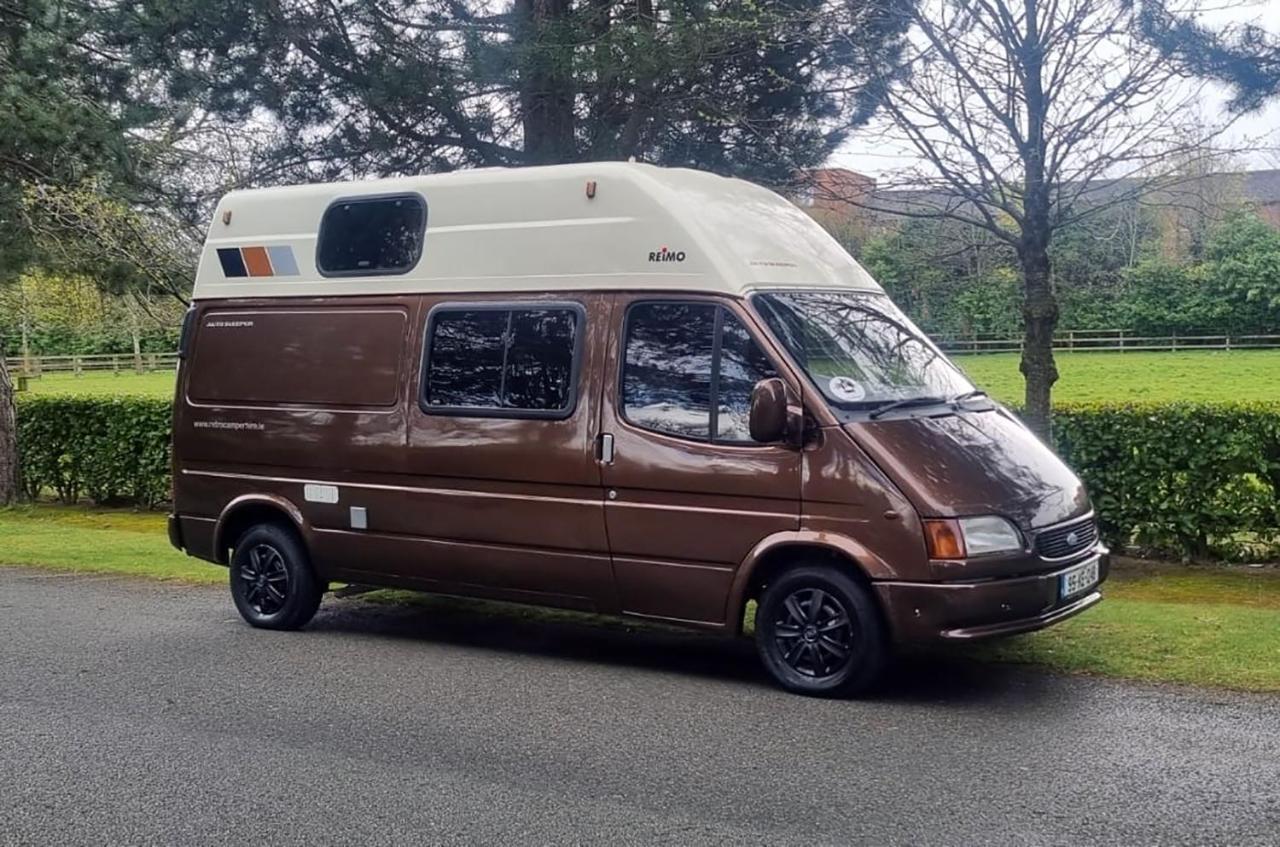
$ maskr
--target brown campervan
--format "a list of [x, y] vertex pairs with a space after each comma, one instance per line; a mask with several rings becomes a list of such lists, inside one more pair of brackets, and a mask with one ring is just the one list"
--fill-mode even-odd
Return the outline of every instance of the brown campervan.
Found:
[[774, 193], [742, 181], [636, 164], [599, 163], [233, 192], [219, 204], [204, 250], [184, 331], [174, 424], [174, 546], [229, 568], [233, 602], [253, 626], [292, 630], [311, 619], [329, 582], [387, 585], [624, 615], [738, 634], [750, 601], [756, 601], [755, 638], [765, 667], [782, 686], [804, 693], [854, 693], [874, 681], [893, 645], [1005, 635], [1044, 627], [1097, 604], [1108, 563], [1086, 493], [1077, 477], [1011, 414], [975, 387], [891, 302], [872, 278], [807, 216]]

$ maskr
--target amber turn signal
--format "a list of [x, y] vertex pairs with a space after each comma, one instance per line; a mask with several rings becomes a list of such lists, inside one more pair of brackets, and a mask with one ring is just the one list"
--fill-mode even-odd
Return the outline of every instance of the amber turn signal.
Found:
[[951, 519], [924, 520], [924, 526], [929, 556], [934, 559], [955, 559], [964, 558], [966, 554], [962, 533], [958, 521]]

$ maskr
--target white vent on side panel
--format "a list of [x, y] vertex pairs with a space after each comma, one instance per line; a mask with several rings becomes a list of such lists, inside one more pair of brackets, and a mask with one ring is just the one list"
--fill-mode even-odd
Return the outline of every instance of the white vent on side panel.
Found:
[[337, 486], [320, 484], [306, 484], [304, 487], [304, 497], [307, 502], [330, 504], [336, 504], [339, 500], [339, 490]]

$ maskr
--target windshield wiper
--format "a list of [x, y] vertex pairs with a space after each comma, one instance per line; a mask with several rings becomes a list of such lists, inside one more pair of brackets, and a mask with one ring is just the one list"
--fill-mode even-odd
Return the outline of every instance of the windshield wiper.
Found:
[[948, 401], [953, 404], [957, 404], [972, 399], [982, 398], [990, 396], [986, 392], [979, 389], [975, 389], [956, 396]]
[[870, 419], [876, 419], [885, 414], [896, 409], [928, 405], [944, 404], [948, 402], [947, 398], [935, 396], [918, 396], [894, 401], [877, 408], [869, 413]]

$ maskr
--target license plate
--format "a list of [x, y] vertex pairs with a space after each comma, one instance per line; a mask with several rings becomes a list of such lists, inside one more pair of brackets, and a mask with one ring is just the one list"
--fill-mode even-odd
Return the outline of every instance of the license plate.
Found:
[[1095, 557], [1067, 571], [1060, 576], [1060, 595], [1061, 599], [1071, 598], [1086, 591], [1098, 582], [1099, 574], [1099, 559]]

